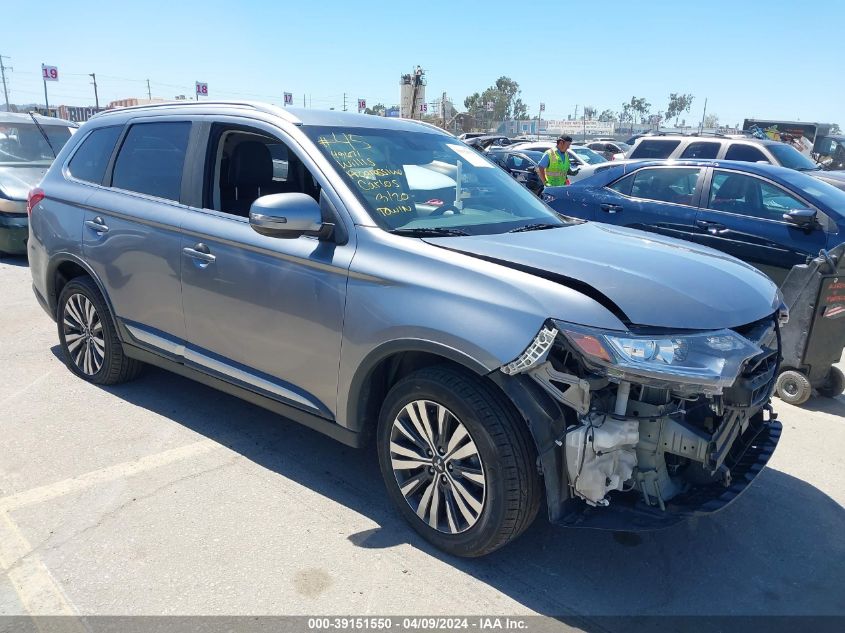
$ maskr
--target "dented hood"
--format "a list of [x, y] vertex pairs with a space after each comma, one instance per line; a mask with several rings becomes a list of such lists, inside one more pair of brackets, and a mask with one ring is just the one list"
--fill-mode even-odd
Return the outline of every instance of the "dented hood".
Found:
[[33, 188], [39, 183], [50, 166], [45, 164], [36, 166], [26, 165], [4, 165], [0, 166], [0, 193], [7, 198], [14, 200], [26, 200], [29, 192]]
[[[589, 222], [560, 228], [508, 234], [455, 237], [425, 238], [428, 243], [547, 278], [587, 294], [631, 324], [678, 329], [719, 329], [744, 325], [772, 314], [780, 304], [777, 288], [770, 279], [752, 267], [718, 251], [677, 240], [635, 230]], [[546, 315], [566, 320], [566, 313]]]

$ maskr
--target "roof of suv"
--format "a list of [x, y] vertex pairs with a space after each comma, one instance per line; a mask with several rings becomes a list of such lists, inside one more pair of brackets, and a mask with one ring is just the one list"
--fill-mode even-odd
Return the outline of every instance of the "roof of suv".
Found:
[[261, 102], [245, 101], [176, 101], [119, 108], [98, 113], [91, 119], [118, 118], [124, 120], [141, 116], [164, 116], [184, 113], [187, 109], [197, 114], [230, 114], [234, 111], [260, 113], [279, 117], [294, 125], [315, 126], [334, 126], [356, 128], [369, 128], [392, 129], [408, 131], [421, 131], [420, 127], [427, 127], [445, 134], [444, 130], [420, 121], [347, 112], [298, 108], [285, 108]]
[[770, 139], [759, 139], [755, 137], [714, 135], [693, 135], [671, 134], [647, 136], [636, 139], [635, 144], [647, 141], [665, 142], [678, 141], [701, 142], [746, 142], [754, 144], [767, 145], [772, 145], [781, 144], [781, 142]]

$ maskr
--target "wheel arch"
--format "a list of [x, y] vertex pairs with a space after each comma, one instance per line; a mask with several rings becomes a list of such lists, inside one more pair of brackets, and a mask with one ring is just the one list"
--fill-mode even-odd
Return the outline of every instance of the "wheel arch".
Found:
[[384, 343], [369, 353], [359, 365], [350, 383], [346, 411], [346, 419], [348, 428], [363, 435], [366, 442], [371, 436], [377, 422], [381, 404], [388, 391], [398, 380], [416, 370], [433, 365], [442, 364], [452, 365], [480, 376], [489, 375], [490, 369], [476, 359], [454, 348], [431, 341], [421, 340], [395, 340]]
[[73, 279], [82, 276], [88, 276], [93, 280], [114, 318], [114, 310], [109, 297], [102, 282], [90, 266], [82, 259], [72, 253], [58, 253], [49, 262], [46, 278], [47, 301], [51, 314], [57, 319], [58, 300], [62, 290], [67, 283]]

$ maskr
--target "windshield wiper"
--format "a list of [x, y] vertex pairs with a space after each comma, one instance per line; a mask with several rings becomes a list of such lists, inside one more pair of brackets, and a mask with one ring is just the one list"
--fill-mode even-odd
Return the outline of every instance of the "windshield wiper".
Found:
[[558, 228], [565, 225], [558, 224], [542, 223], [534, 223], [512, 229], [507, 233], [514, 233], [549, 229]]
[[390, 233], [399, 235], [415, 237], [459, 236], [466, 236], [470, 234], [460, 229], [444, 227], [430, 227], [404, 228], [400, 228], [389, 230]]
[[48, 136], [42, 127], [35, 118], [34, 114], [30, 110], [29, 114], [38, 129], [50, 148], [54, 156], [54, 160], [56, 157], [56, 152]]

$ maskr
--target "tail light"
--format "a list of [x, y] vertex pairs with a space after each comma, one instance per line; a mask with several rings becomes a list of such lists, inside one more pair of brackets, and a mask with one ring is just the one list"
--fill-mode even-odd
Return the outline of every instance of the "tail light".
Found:
[[41, 202], [45, 198], [45, 194], [43, 190], [39, 188], [34, 188], [29, 192], [27, 200], [27, 213], [31, 216], [33, 208]]

